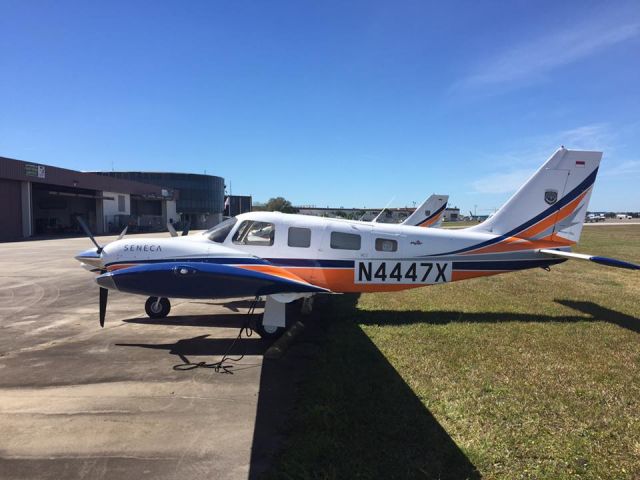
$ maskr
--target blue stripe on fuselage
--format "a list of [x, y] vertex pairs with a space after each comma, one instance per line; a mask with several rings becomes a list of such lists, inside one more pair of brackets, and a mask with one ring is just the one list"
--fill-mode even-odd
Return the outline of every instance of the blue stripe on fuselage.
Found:
[[236, 265], [249, 264], [264, 265], [271, 265], [283, 267], [299, 267], [322, 268], [354, 268], [354, 260], [330, 260], [308, 259], [284, 258], [265, 258], [267, 259], [244, 257], [197, 257], [195, 258], [178, 258], [134, 260], [108, 263], [106, 267], [117, 265], [132, 264], [130, 265], [176, 262], [191, 262]]
[[566, 261], [566, 259], [554, 259], [552, 260], [544, 259], [542, 260], [525, 260], [485, 261], [453, 262], [453, 270], [471, 270], [494, 271], [500, 271], [519, 270], [540, 267], [545, 267]]
[[235, 266], [202, 262], [167, 262], [134, 266], [101, 275], [97, 280], [100, 285], [106, 288], [114, 287], [124, 292], [154, 296], [185, 298], [226, 298], [243, 296], [270, 295], [276, 293], [306, 293], [326, 292], [326, 289], [306, 282], [283, 277], [265, 272], [250, 270]]
[[244, 257], [202, 257], [186, 258], [183, 257], [179, 258], [146, 259], [136, 260], [131, 260], [112, 262], [105, 265], [106, 268], [114, 265], [133, 264], [131, 265], [161, 263], [184, 262], [190, 262], [203, 263], [237, 265], [248, 264], [269, 265], [268, 261], [260, 258]]
[[329, 260], [307, 259], [281, 258], [268, 258], [267, 260], [273, 265], [283, 267], [295, 267], [326, 268], [353, 268], [355, 264], [353, 260]]

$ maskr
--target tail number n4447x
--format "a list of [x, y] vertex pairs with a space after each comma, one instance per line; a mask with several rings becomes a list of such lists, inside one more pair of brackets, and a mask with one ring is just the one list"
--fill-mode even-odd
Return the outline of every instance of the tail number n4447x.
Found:
[[357, 261], [355, 267], [355, 277], [354, 282], [357, 284], [367, 283], [386, 284], [430, 284], [445, 283], [451, 281], [451, 262], [425, 262], [403, 261]]

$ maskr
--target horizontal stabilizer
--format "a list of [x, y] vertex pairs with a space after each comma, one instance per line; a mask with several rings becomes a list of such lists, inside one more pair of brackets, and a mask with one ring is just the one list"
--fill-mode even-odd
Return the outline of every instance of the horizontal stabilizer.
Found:
[[585, 260], [612, 267], [636, 270], [640, 270], [640, 265], [616, 259], [611, 258], [570, 252], [552, 249], [540, 249], [539, 252], [550, 256], [563, 258]]

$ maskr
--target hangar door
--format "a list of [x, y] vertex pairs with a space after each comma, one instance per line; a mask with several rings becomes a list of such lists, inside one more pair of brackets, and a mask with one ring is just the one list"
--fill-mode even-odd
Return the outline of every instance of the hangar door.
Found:
[[34, 234], [39, 235], [77, 234], [82, 233], [76, 220], [76, 216], [82, 216], [89, 225], [92, 231], [96, 232], [96, 192], [92, 190], [32, 183], [32, 197], [34, 228]]
[[2, 228], [0, 228], [0, 241], [7, 241], [18, 240], [22, 238], [22, 224], [21, 191], [21, 183], [18, 181], [0, 179], [0, 205], [3, 205], [2, 218]]

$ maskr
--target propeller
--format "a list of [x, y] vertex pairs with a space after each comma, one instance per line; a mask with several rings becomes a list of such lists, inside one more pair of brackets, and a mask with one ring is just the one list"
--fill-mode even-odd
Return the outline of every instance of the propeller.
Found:
[[172, 238], [173, 237], [177, 237], [178, 235], [172, 223], [167, 223], [167, 228]]
[[[99, 291], [99, 322], [101, 327], [104, 327], [108, 296], [108, 289], [100, 286]], [[82, 217], [78, 216], [77, 219], [82, 229], [97, 248], [97, 254], [100, 255], [104, 248], [99, 245], [95, 239], [88, 226]], [[126, 226], [119, 235], [117, 240], [121, 240], [126, 234], [129, 226]], [[102, 270], [103, 274], [106, 270]]]
[[99, 292], [99, 317], [100, 325], [103, 329], [104, 326], [108, 296], [108, 289], [104, 288], [105, 287], [100, 287]]
[[188, 235], [190, 227], [190, 221], [188, 221], [185, 226], [181, 234], [183, 236], [184, 236]]
[[85, 234], [89, 237], [92, 242], [97, 248], [97, 253], [99, 254], [102, 252], [103, 248], [98, 244], [86, 223], [85, 222], [82, 217], [78, 216], [77, 220]]

